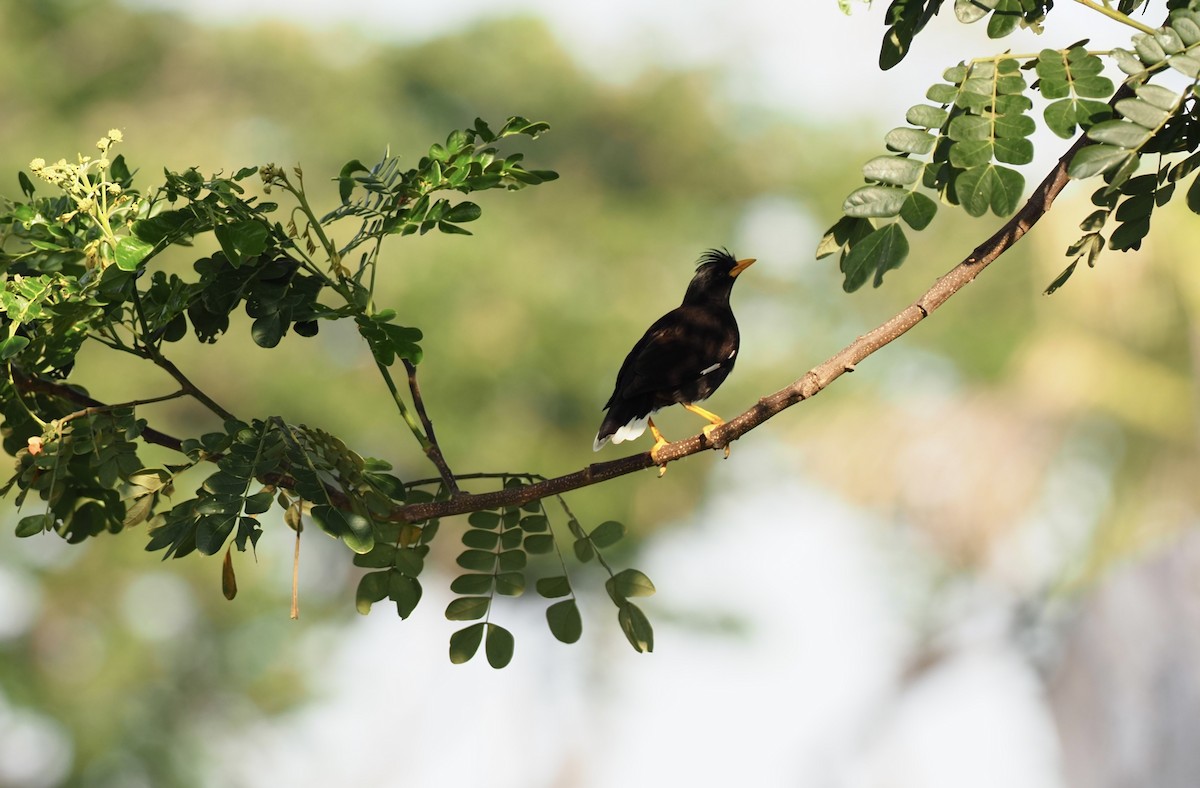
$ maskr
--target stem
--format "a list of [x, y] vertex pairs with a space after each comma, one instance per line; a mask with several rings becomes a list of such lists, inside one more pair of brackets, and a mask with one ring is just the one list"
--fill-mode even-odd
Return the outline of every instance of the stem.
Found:
[[134, 408], [139, 406], [172, 400], [188, 395], [188, 391], [181, 390], [171, 394], [119, 403], [88, 406], [66, 415], [56, 421], [61, 425], [65, 424], [77, 418], [105, 413], [124, 408]]
[[175, 379], [185, 393], [195, 399], [224, 421], [236, 420], [235, 415], [225, 409], [192, 383], [176, 365], [156, 350], [148, 348], [151, 360]]
[[452, 497], [460, 494], [455, 477], [448, 465], [436, 438], [433, 425], [427, 414], [416, 376], [416, 366], [406, 358], [403, 362], [408, 374], [408, 380], [415, 407], [423, 425], [427, 441], [424, 446], [425, 452], [438, 470]]
[[417, 420], [404, 402], [394, 381], [387, 367], [376, 359], [376, 365], [396, 405], [401, 416], [418, 441], [423, 451], [428, 455], [431, 444], [425, 434], [421, 431], [421, 427]]
[[297, 527], [296, 532], [293, 565], [292, 576], [292, 595], [291, 602], [290, 619], [295, 620], [299, 619], [298, 594], [298, 571], [300, 555], [300, 529]]
[[1151, 35], [1156, 34], [1157, 30], [1135, 20], [1123, 13], [1093, 0], [1076, 0], [1074, 1], [1100, 13], [1120, 23], [1134, 28], [1144, 33]]

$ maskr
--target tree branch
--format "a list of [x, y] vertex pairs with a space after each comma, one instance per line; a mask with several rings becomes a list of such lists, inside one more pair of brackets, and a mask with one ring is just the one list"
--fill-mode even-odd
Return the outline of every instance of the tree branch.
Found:
[[413, 399], [414, 405], [423, 426], [428, 443], [425, 448], [425, 452], [437, 469], [444, 483], [452, 496], [457, 496], [461, 494], [456, 478], [445, 459], [435, 435], [433, 425], [427, 414], [416, 376], [416, 366], [407, 359], [403, 359], [403, 363], [407, 372], [408, 382]]
[[[110, 405], [89, 397], [70, 385], [25, 375], [13, 367], [14, 384], [18, 390], [26, 392], [46, 394], [82, 406], [82, 410], [68, 415], [69, 418], [75, 418], [90, 411], [103, 412], [119, 406]], [[162, 446], [182, 454], [182, 441], [175, 437], [147, 427], [141, 431], [141, 437], [149, 443]], [[121, 403], [125, 406], [134, 406], [151, 402], [176, 398], [187, 392], [182, 391], [171, 395], [128, 403]]]
[[[988, 239], [940, 279], [913, 304], [870, 332], [862, 336], [788, 386], [762, 399], [747, 411], [712, 431], [708, 439], [701, 434], [669, 444], [658, 451], [658, 456], [663, 465], [707, 449], [721, 449], [784, 410], [814, 396], [866, 358], [897, 339], [924, 319], [970, 282], [1016, 242], [1048, 212], [1054, 200], [1069, 181], [1068, 166], [1075, 153], [1089, 141], [1081, 134], [1017, 213]], [[464, 493], [452, 499], [397, 507], [389, 519], [406, 522], [414, 522], [503, 506], [519, 505], [533, 500], [587, 486], [655, 466], [649, 451], [607, 462], [593, 464], [579, 471], [526, 486], [479, 494]], [[1126, 87], [1114, 97], [1113, 102], [1128, 95]]]

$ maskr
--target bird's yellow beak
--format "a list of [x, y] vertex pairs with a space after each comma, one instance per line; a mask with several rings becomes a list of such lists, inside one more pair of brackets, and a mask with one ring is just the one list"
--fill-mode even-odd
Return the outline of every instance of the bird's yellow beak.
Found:
[[730, 277], [736, 277], [743, 271], [757, 261], [756, 258], [748, 258], [746, 259], [738, 260], [735, 265], [730, 271]]

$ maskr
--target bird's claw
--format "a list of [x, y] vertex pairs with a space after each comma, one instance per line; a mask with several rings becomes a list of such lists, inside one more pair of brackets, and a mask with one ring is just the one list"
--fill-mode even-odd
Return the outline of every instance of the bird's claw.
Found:
[[[720, 424], [711, 424], [706, 426], [702, 429], [702, 433], [710, 445], [713, 445], [713, 440], [711, 434], [714, 430], [723, 425], [724, 421]], [[727, 460], [730, 455], [730, 445], [726, 444], [724, 447], [724, 456]]]
[[660, 438], [653, 446], [650, 451], [652, 460], [659, 466], [659, 478], [665, 475], [667, 467], [665, 461], [660, 461], [659, 457], [659, 453], [661, 449], [668, 445], [668, 441], [664, 439]]

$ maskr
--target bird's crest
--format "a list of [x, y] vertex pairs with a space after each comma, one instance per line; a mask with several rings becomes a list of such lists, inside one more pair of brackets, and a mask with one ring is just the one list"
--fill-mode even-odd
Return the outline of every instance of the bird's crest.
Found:
[[723, 248], [719, 249], [714, 248], [708, 250], [702, 254], [698, 261], [696, 270], [698, 271], [708, 265], [723, 265], [727, 267], [731, 267], [735, 265], [737, 261], [729, 251]]

